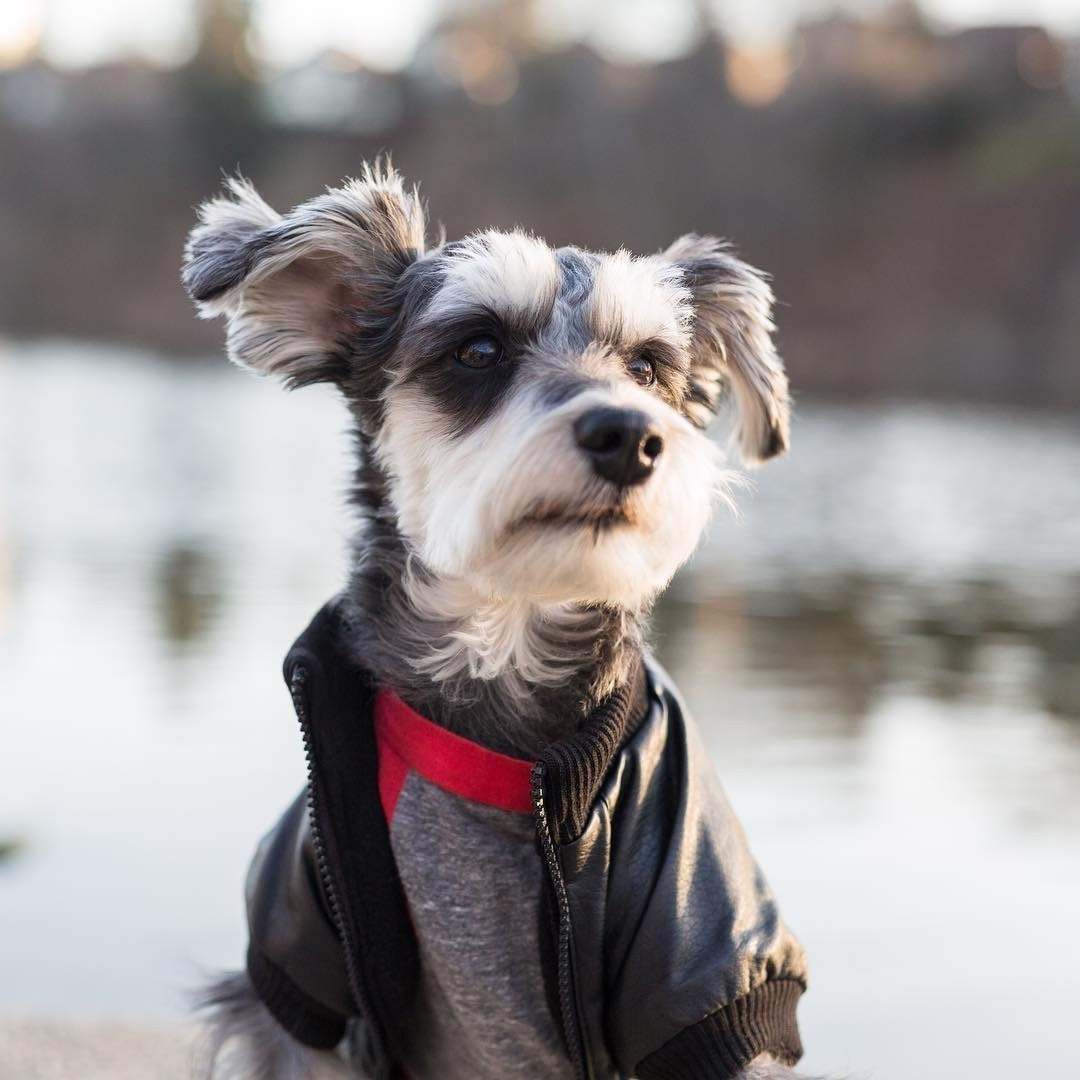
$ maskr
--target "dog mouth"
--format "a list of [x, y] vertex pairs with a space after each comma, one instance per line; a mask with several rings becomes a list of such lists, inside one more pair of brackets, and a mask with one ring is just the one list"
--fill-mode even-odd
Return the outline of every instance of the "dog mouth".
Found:
[[635, 516], [625, 504], [621, 502], [598, 507], [577, 507], [559, 504], [542, 504], [533, 507], [512, 523], [507, 532], [512, 535], [529, 528], [571, 528], [590, 529], [599, 534], [621, 526], [634, 526], [637, 522]]

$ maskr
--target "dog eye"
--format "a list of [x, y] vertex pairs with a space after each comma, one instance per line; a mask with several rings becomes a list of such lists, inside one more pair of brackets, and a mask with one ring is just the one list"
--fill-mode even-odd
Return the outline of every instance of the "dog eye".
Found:
[[646, 355], [639, 355], [632, 358], [627, 365], [629, 373], [640, 384], [647, 387], [652, 385], [655, 381], [656, 373], [654, 362]]
[[468, 339], [459, 346], [455, 353], [455, 359], [460, 363], [470, 368], [479, 369], [494, 367], [503, 357], [503, 348], [501, 344], [495, 337], [488, 335], [482, 335]]

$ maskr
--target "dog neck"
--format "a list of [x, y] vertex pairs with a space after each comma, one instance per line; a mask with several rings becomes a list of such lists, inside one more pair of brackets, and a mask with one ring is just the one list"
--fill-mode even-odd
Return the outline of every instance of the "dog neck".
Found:
[[355, 498], [363, 517], [354, 545], [352, 571], [347, 595], [354, 655], [380, 686], [390, 688], [419, 713], [450, 730], [502, 752], [527, 757], [573, 732], [593, 707], [624, 681], [641, 646], [644, 612], [605, 606], [571, 604], [545, 605], [523, 600], [492, 600], [462, 581], [439, 578], [419, 562], [398, 530], [383, 476], [374, 465], [361, 467]]

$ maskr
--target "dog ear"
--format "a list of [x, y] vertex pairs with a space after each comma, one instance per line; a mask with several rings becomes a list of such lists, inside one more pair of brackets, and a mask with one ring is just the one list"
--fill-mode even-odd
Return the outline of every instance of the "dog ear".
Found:
[[426, 220], [416, 189], [407, 192], [400, 176], [385, 164], [365, 168], [361, 176], [303, 204], [282, 217], [269, 207], [246, 179], [227, 180], [227, 194], [202, 204], [198, 224], [187, 240], [182, 280], [203, 318], [226, 316], [228, 356], [236, 363], [261, 373], [282, 376], [291, 388], [318, 382], [342, 383], [350, 373], [350, 342], [377, 337], [393, 317], [387, 304], [401, 272], [424, 253]]
[[782, 363], [773, 345], [772, 292], [763, 274], [734, 256], [726, 243], [716, 238], [688, 234], [675, 241], [664, 254], [683, 270], [685, 286], [691, 291], [694, 310], [693, 351], [689, 401], [685, 411], [696, 424], [705, 426], [727, 388], [734, 392], [738, 415], [738, 440], [743, 458], [749, 463], [764, 461], [783, 453], [788, 447], [790, 408], [788, 384]]

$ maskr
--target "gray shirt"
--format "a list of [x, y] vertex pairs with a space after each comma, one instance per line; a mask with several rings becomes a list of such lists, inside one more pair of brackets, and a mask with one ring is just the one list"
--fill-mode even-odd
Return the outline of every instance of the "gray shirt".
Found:
[[544, 869], [536, 843], [529, 788], [530, 763], [501, 755], [451, 733], [415, 714], [396, 697], [383, 693], [375, 704], [380, 793], [390, 829], [391, 844], [418, 944], [420, 963], [418, 1014], [407, 1068], [414, 1080], [557, 1080], [571, 1075], [571, 1066], [544, 991], [539, 937]]

